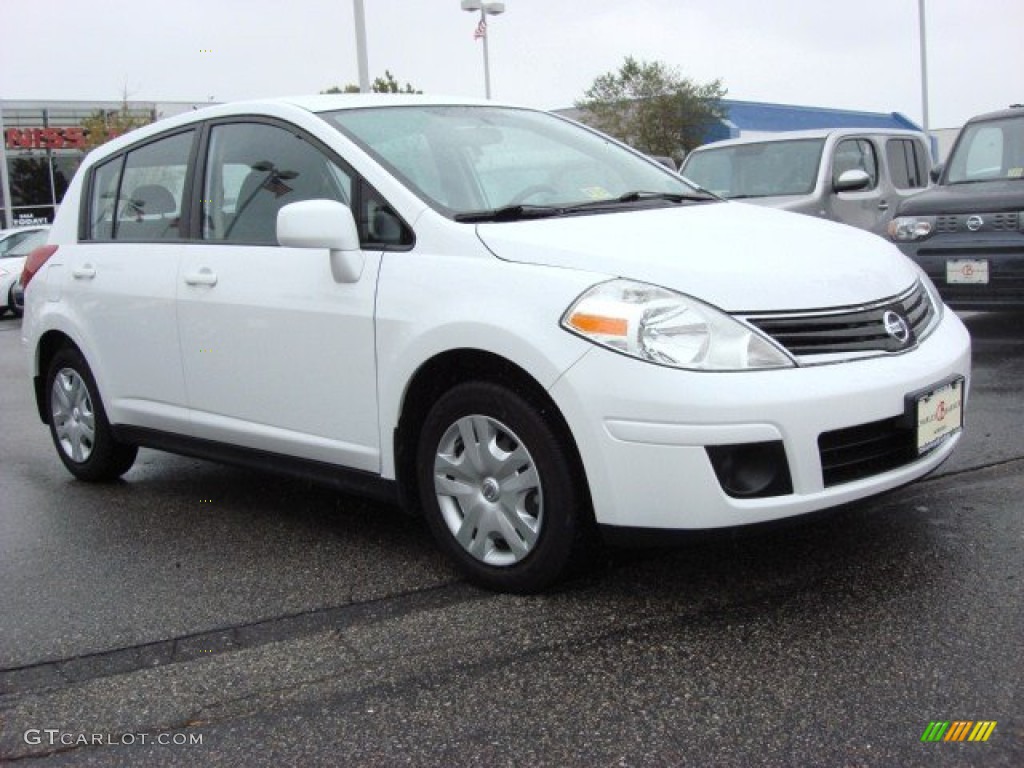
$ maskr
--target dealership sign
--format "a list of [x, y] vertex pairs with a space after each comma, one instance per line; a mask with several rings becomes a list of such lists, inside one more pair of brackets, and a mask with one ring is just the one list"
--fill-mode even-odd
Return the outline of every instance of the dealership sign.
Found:
[[86, 149], [86, 130], [81, 127], [65, 127], [61, 128], [8, 128], [5, 132], [5, 145], [7, 149]]

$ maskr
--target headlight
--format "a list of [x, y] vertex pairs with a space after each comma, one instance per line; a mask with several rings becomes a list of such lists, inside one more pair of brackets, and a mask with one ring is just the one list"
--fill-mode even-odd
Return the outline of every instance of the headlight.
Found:
[[794, 367], [792, 359], [754, 330], [717, 309], [695, 299], [657, 286], [621, 279], [597, 285], [585, 292], [563, 315], [562, 327], [602, 346], [642, 360], [663, 365], [694, 370], [744, 370]]
[[901, 242], [914, 241], [926, 238], [933, 232], [935, 225], [935, 216], [901, 216], [893, 219], [888, 226], [888, 234], [893, 240]]

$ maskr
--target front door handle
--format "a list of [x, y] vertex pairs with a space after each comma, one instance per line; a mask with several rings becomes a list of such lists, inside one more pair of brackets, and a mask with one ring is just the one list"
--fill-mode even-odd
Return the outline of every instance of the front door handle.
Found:
[[184, 276], [184, 281], [189, 285], [196, 285], [215, 286], [217, 283], [217, 276], [211, 269], [204, 267], [195, 272], [187, 273]]
[[888, 210], [889, 206], [888, 202], [885, 200], [881, 200], [878, 204], [878, 208], [880, 211], [884, 211]]

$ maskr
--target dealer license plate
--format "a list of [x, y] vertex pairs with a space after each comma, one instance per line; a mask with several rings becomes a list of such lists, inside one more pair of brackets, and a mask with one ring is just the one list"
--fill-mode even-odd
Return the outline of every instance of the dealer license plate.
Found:
[[946, 261], [946, 284], [989, 284], [989, 261], [984, 259], [958, 259]]
[[927, 393], [918, 396], [916, 402], [917, 443], [918, 454], [924, 454], [947, 436], [960, 430], [963, 424], [963, 395], [964, 379], [958, 378], [951, 382]]

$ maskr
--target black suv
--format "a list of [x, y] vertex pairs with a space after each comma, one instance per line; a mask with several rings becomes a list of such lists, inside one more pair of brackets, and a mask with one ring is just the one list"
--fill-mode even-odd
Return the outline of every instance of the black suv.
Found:
[[1024, 306], [1024, 105], [1015, 105], [1011, 108], [974, 117], [962, 128], [947, 163], [937, 166], [931, 174], [937, 185], [902, 202], [888, 228], [889, 235], [909, 257], [916, 261], [929, 275], [948, 305], [968, 309], [995, 309]]

